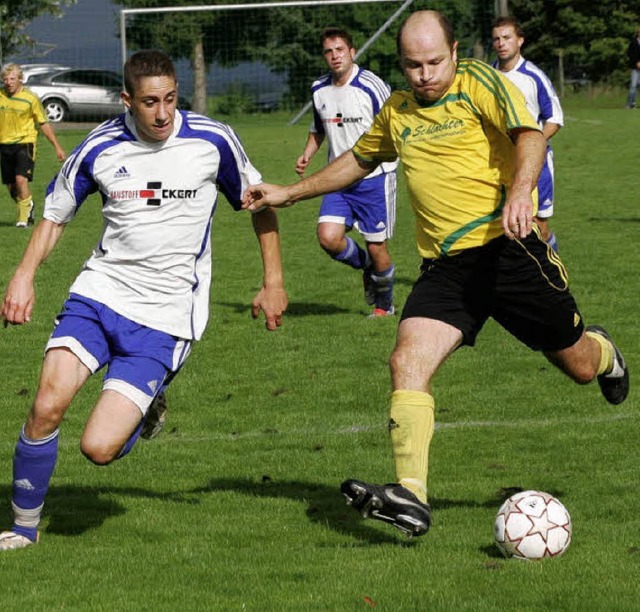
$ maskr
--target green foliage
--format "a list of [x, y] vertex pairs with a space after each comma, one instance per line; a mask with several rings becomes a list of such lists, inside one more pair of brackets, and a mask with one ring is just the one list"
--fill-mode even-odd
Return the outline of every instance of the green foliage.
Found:
[[640, 16], [640, 2], [636, 0], [627, 1], [607, 0], [596, 2], [589, 0], [564, 0], [560, 1], [544, 0], [509, 0], [510, 11], [522, 24], [526, 40], [523, 53], [553, 77], [557, 76], [557, 54], [562, 50], [566, 78], [575, 78], [585, 76], [595, 83], [624, 84], [628, 79], [626, 50]]
[[7, 56], [18, 50], [31, 47], [37, 42], [30, 38], [24, 31], [28, 24], [37, 17], [48, 14], [58, 17], [64, 16], [64, 7], [74, 5], [78, 0], [4, 0], [0, 6], [0, 55]]
[[[325, 27], [334, 26], [343, 28], [351, 34], [356, 50], [360, 49], [400, 7], [399, 3], [383, 3], [338, 5], [327, 7], [290, 7], [267, 11], [265, 15], [266, 22], [263, 33], [264, 45], [252, 47], [253, 59], [263, 62], [274, 70], [287, 75], [289, 99], [296, 104], [309, 99], [309, 88], [312, 81], [328, 70], [321, 54], [320, 35]], [[399, 26], [411, 11], [428, 8], [445, 11], [458, 25], [464, 26], [472, 21], [469, 3], [457, 0], [433, 1], [417, 0], [404, 13], [399, 15], [395, 22], [380, 35], [373, 46], [357, 59], [359, 64], [372, 70], [395, 88], [404, 87], [403, 77], [397, 69], [396, 34]]]
[[238, 85], [232, 85], [225, 94], [212, 98], [209, 102], [208, 113], [212, 116], [223, 115], [225, 116], [252, 113], [257, 110], [255, 95], [245, 87]]

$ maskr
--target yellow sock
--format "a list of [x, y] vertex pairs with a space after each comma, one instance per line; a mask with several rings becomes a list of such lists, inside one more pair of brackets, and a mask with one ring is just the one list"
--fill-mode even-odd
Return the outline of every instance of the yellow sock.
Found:
[[28, 223], [30, 214], [33, 206], [33, 202], [31, 196], [22, 200], [17, 200], [17, 205], [18, 223]]
[[611, 372], [613, 368], [615, 352], [611, 342], [601, 335], [587, 330], [586, 335], [599, 343], [601, 350], [601, 355], [598, 370], [598, 375]]
[[427, 497], [427, 480], [429, 447], [434, 430], [434, 401], [432, 396], [424, 392], [404, 390], [397, 390], [392, 393], [389, 426], [396, 472], [397, 481], [415, 494], [421, 502], [426, 503]]

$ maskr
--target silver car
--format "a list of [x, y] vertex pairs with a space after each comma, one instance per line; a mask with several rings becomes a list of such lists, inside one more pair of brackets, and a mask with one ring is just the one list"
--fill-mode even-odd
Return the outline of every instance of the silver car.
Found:
[[69, 69], [69, 66], [57, 64], [45, 63], [40, 63], [36, 64], [25, 64], [21, 65], [23, 76], [23, 84], [29, 83], [32, 78], [38, 75]]
[[86, 119], [105, 119], [124, 112], [124, 105], [121, 99], [122, 79], [120, 75], [111, 71], [96, 69], [72, 69], [56, 70], [42, 74], [35, 74], [29, 78], [26, 86], [41, 99], [47, 116], [50, 122], [60, 122], [71, 118]]

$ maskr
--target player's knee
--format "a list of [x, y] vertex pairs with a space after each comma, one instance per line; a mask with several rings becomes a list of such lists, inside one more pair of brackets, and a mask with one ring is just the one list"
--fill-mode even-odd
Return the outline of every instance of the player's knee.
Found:
[[48, 390], [41, 387], [38, 391], [28, 419], [28, 436], [37, 439], [42, 438], [47, 436], [54, 432], [59, 426], [62, 421], [65, 411], [67, 407], [53, 390]]
[[87, 459], [96, 465], [105, 466], [114, 461], [117, 457], [119, 449], [115, 449], [109, 445], [98, 441], [83, 438], [81, 442], [81, 452]]
[[329, 253], [339, 253], [342, 249], [342, 242], [344, 238], [344, 234], [340, 232], [337, 232], [333, 229], [326, 228], [321, 224], [319, 224], [317, 234], [319, 243], [322, 248]]

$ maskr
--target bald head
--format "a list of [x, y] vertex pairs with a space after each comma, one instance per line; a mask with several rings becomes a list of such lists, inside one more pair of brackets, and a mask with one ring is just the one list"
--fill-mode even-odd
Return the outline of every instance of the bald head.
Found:
[[397, 40], [400, 64], [409, 85], [418, 99], [428, 103], [437, 101], [445, 94], [455, 79], [457, 56], [457, 43], [453, 37], [453, 30], [448, 20], [437, 11], [417, 11], [409, 16], [402, 25], [399, 31]]
[[421, 10], [413, 13], [403, 22], [398, 31], [396, 40], [398, 56], [402, 57], [403, 38], [408, 38], [437, 36], [439, 31], [447, 44], [452, 50], [455, 43], [452, 24], [446, 17], [437, 11], [429, 10]]

